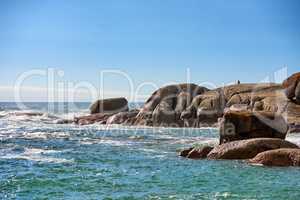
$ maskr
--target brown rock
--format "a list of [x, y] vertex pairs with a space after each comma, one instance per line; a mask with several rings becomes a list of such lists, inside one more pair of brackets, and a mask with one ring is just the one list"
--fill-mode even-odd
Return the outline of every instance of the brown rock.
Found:
[[250, 159], [254, 157], [259, 153], [269, 150], [277, 149], [282, 148], [298, 148], [298, 146], [294, 144], [284, 140], [272, 138], [255, 138], [257, 139], [252, 139], [236, 141], [231, 142], [227, 143], [217, 146], [209, 153], [207, 157], [210, 159]]
[[257, 101], [254, 103], [253, 110], [256, 111], [262, 111], [263, 109], [263, 105], [264, 105], [262, 101]]
[[128, 111], [128, 103], [126, 99], [124, 98], [109, 98], [111, 99], [106, 99], [98, 100], [95, 102], [90, 106], [90, 110], [91, 114], [102, 113], [107, 113], [114, 114], [120, 112]]
[[176, 115], [175, 111], [172, 106], [175, 99], [173, 98], [169, 99], [166, 99], [159, 103], [155, 109], [152, 114], [152, 119], [154, 127], [155, 126], [180, 126], [178, 121], [176, 119]]
[[86, 116], [76, 117], [74, 120], [75, 123], [81, 125], [86, 125], [90, 124], [97, 123], [105, 124], [107, 119], [111, 116], [112, 116], [112, 114], [98, 113], [97, 114], [93, 114]]
[[268, 112], [261, 112], [239, 111], [227, 111], [224, 115], [220, 123], [220, 144], [232, 141], [239, 140], [254, 138], [278, 138], [285, 139], [286, 134], [288, 130], [288, 126], [283, 117], [277, 114]]
[[176, 85], [172, 85], [166, 86], [154, 92], [151, 96], [147, 101], [139, 113], [135, 122], [135, 125], [153, 124], [155, 126], [183, 126], [183, 121], [179, 117], [184, 109], [189, 106], [190, 102], [191, 102], [192, 98], [209, 90], [208, 89], [194, 84], [180, 84]]
[[181, 113], [190, 105], [193, 98], [190, 93], [185, 92], [181, 92], [177, 97], [176, 105], [175, 110], [175, 112], [180, 114]]
[[269, 166], [300, 166], [300, 149], [288, 148], [280, 148], [282, 149], [278, 149], [267, 151], [260, 153], [248, 162], [254, 164], [259, 164]]
[[285, 90], [285, 95], [286, 93], [287, 98], [293, 100], [293, 99], [296, 95], [295, 92], [296, 94], [295, 90], [300, 80], [300, 72], [296, 73], [286, 79], [282, 84]]
[[133, 118], [135, 118], [139, 111], [140, 110], [133, 110], [131, 111], [125, 112], [121, 112], [113, 115], [108, 118], [106, 122], [106, 124], [122, 124], [129, 120]]
[[209, 153], [213, 148], [214, 147], [208, 146], [204, 146], [202, 147], [194, 147], [187, 149], [184, 150], [180, 152], [180, 156], [192, 159], [199, 159], [206, 158]]
[[209, 152], [214, 148], [209, 146], [206, 146], [198, 148], [193, 148], [188, 154], [186, 157], [192, 159], [201, 159], [206, 158], [209, 153]]
[[295, 96], [297, 101], [300, 101], [300, 82], [298, 82], [297, 87], [295, 89]]
[[195, 148], [194, 147], [190, 147], [192, 148], [185, 149], [181, 151], [179, 155], [183, 157], [187, 157], [190, 151], [191, 151]]
[[300, 72], [299, 72], [297, 73], [296, 73], [292, 75], [285, 80], [284, 80], [282, 84], [284, 88], [286, 88], [293, 84], [295, 82], [299, 82], [300, 78]]

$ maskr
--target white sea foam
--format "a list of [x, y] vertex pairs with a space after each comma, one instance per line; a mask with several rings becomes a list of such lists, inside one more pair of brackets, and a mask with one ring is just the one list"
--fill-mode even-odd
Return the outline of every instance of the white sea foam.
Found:
[[69, 133], [61, 132], [50, 132], [52, 133], [46, 132], [26, 132], [22, 134], [23, 137], [27, 139], [42, 139], [57, 138], [57, 139], [60, 138], [69, 138], [70, 136], [70, 134]]
[[286, 140], [287, 140], [298, 145], [299, 147], [300, 145], [300, 134], [289, 134], [288, 136], [287, 134]]
[[120, 141], [119, 140], [103, 139], [96, 139], [84, 138], [79, 141], [79, 143], [83, 145], [87, 145], [100, 144], [107, 144], [113, 146], [128, 146], [133, 145], [133, 142], [124, 140]]
[[20, 153], [21, 154], [9, 153], [0, 157], [2, 159], [21, 159], [39, 162], [61, 163], [69, 163], [73, 161], [61, 158], [50, 157], [49, 154], [58, 153], [61, 151], [49, 150], [47, 150], [35, 148], [25, 148], [24, 152]]

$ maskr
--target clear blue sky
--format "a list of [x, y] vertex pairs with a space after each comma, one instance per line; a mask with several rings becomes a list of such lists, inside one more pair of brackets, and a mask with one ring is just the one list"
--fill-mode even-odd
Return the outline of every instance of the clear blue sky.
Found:
[[[186, 78], [185, 73], [187, 66], [191, 72], [191, 81], [198, 83], [208, 81], [218, 85], [231, 82], [239, 79], [243, 82], [258, 82], [287, 64], [289, 74], [300, 70], [300, 1], [296, 0], [128, 0], [90, 1], [62, 0], [29, 1], [0, 0], [0, 69], [1, 75], [0, 86], [12, 86], [20, 73], [33, 69], [44, 69], [48, 67], [63, 70], [65, 74], [63, 80], [72, 81], [89, 81], [94, 84], [98, 84], [100, 69], [118, 69], [124, 71], [133, 78], [136, 85], [145, 81], [150, 81], [156, 84], [161, 85], [171, 81], [184, 82]], [[115, 77], [108, 80], [110, 89], [125, 89], [124, 81]], [[44, 78], [34, 78], [27, 81], [27, 85], [35, 87], [44, 85]]]

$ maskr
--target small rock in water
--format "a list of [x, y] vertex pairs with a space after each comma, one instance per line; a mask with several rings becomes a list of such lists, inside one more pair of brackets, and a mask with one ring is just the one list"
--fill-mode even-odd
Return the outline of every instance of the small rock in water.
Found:
[[203, 147], [191, 149], [193, 150], [189, 152], [187, 156], [187, 158], [193, 159], [197, 159], [206, 158], [209, 153], [213, 148], [214, 147], [209, 146], [205, 146]]
[[288, 148], [281, 148], [283, 149], [278, 149], [274, 150], [266, 151], [259, 154], [255, 157], [253, 159], [249, 160], [249, 163], [254, 164], [258, 164], [268, 166], [300, 166], [300, 149]]
[[256, 139], [240, 140], [222, 144], [217, 146], [211, 151], [210, 152], [207, 157], [210, 159], [250, 159], [254, 157], [258, 154], [265, 151], [282, 148], [299, 148], [297, 145], [292, 143], [285, 140], [274, 138], [254, 138]]
[[197, 159], [206, 158], [209, 153], [213, 148], [214, 147], [208, 146], [204, 146], [202, 147], [194, 147], [187, 149], [184, 150], [180, 152], [180, 156], [192, 159]]

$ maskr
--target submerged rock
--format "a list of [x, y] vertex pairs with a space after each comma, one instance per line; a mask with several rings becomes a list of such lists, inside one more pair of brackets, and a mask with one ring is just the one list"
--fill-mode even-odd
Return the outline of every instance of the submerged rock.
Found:
[[211, 151], [210, 152], [207, 157], [210, 159], [250, 159], [254, 157], [259, 153], [269, 150], [277, 149], [282, 148], [298, 148], [298, 146], [290, 142], [281, 139], [269, 138], [254, 138], [256, 139], [252, 139], [235, 141], [223, 144], [217, 146]]
[[254, 164], [259, 164], [269, 166], [300, 166], [300, 149], [288, 148], [280, 148], [282, 149], [278, 149], [267, 151], [260, 153], [248, 162]]
[[237, 140], [241, 140], [253, 138], [276, 138], [285, 139], [288, 129], [288, 125], [282, 116], [271, 112], [262, 112], [240, 111], [227, 111], [224, 115], [220, 123], [220, 144], [228, 142]]
[[114, 98], [98, 100], [91, 105], [90, 108], [90, 112], [91, 114], [102, 113], [107, 113], [112, 114], [120, 112], [128, 111], [128, 102], [125, 98], [121, 97], [122, 98]]

